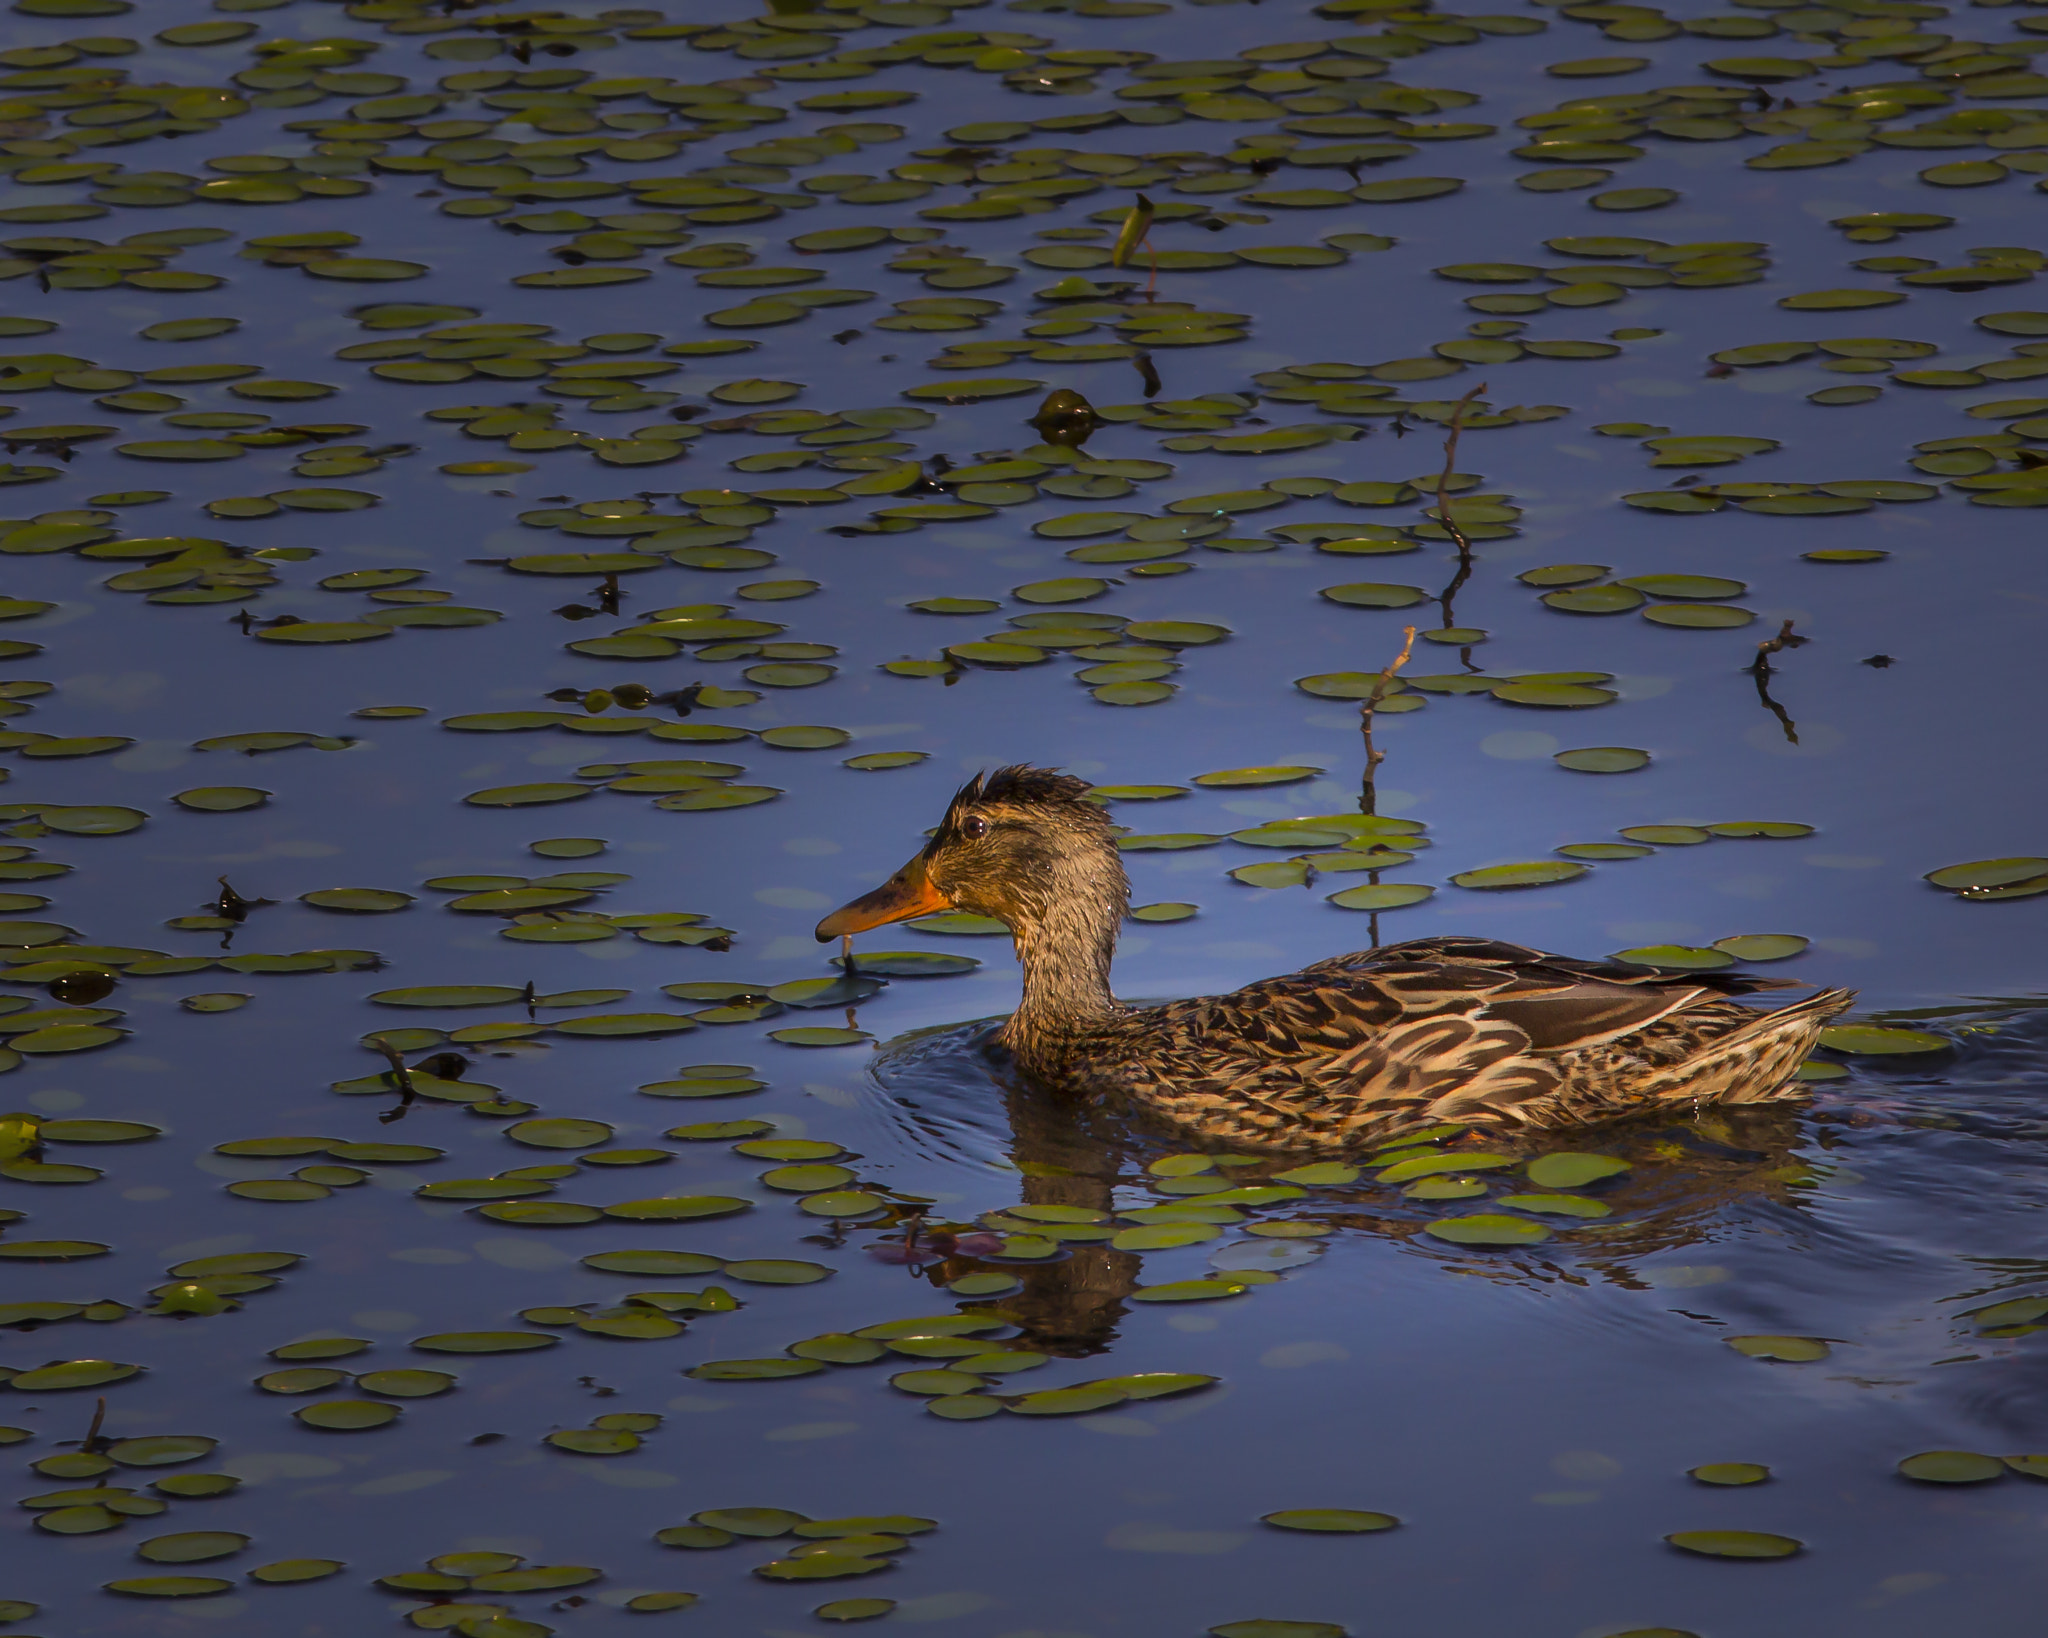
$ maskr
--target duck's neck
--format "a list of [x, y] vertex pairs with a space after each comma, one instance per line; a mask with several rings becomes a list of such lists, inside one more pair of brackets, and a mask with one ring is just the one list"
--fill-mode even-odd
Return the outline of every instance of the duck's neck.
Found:
[[1120, 923], [1127, 907], [1128, 891], [1118, 866], [1112, 891], [1101, 881], [1075, 885], [1076, 891], [1052, 895], [1039, 913], [1011, 923], [1023, 977], [1021, 1003], [1002, 1031], [1002, 1040], [1027, 1068], [1052, 1069], [1089, 1037], [1101, 1031], [1122, 1013], [1110, 985], [1110, 970]]

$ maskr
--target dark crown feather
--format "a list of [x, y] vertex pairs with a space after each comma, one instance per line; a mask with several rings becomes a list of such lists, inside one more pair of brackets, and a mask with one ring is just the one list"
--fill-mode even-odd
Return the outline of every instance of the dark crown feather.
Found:
[[960, 788], [949, 805], [944, 828], [948, 828], [963, 810], [986, 803], [1041, 809], [1066, 816], [1108, 822], [1103, 808], [1086, 799], [1093, 787], [1084, 780], [1055, 770], [1018, 763], [975, 775]]

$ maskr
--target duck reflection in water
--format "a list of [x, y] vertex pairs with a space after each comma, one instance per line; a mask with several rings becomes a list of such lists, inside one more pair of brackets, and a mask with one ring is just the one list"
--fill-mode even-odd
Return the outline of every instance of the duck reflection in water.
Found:
[[[1002, 1346], [1075, 1359], [1110, 1352], [1138, 1287], [1211, 1272], [1176, 1265], [1171, 1273], [1110, 1239], [1150, 1208], [1201, 1206], [1197, 1183], [1215, 1192], [1270, 1185], [1300, 1157], [1243, 1154], [1217, 1142], [1202, 1147], [1214, 1170], [1172, 1180], [1151, 1169], [1169, 1155], [1188, 1157], [1186, 1138], [1114, 1106], [1046, 1088], [1017, 1073], [994, 1045], [995, 1026], [986, 1022], [905, 1037], [878, 1053], [870, 1072], [888, 1117], [912, 1150], [956, 1165], [970, 1149], [984, 1165], [999, 1154], [1017, 1170], [1020, 1207], [1054, 1207], [1066, 1222], [1018, 1221], [1011, 1206], [966, 1223], [914, 1218], [886, 1230], [868, 1249], [941, 1290], [971, 1274], [1013, 1276], [1021, 1288], [974, 1299], [972, 1306], [999, 1311], [1022, 1331]], [[1541, 1190], [1526, 1174], [1527, 1161], [1568, 1148], [1556, 1135], [1512, 1141], [1457, 1126], [1360, 1163], [1355, 1182], [1310, 1186], [1268, 1205], [1213, 1207], [1199, 1215], [1224, 1219], [1209, 1252], [1229, 1246], [1289, 1248], [1364, 1234], [1468, 1274], [1529, 1284], [1605, 1282], [1645, 1290], [1637, 1260], [1715, 1238], [1732, 1215], [1767, 1205], [1795, 1208], [1813, 1172], [1793, 1154], [1802, 1137], [1799, 1112], [1783, 1103], [1706, 1109], [1676, 1120], [1668, 1113], [1605, 1126], [1590, 1146], [1624, 1165], [1612, 1175], [1569, 1192], [1589, 1220], [1551, 1219], [1590, 1234], [1525, 1250], [1476, 1249], [1433, 1239], [1423, 1226], [1444, 1213], [1446, 1186], [1467, 1189], [1456, 1210], [1486, 1210], [1488, 1199]], [[1439, 1155], [1447, 1170], [1421, 1180], [1434, 1188], [1375, 1181], [1374, 1164]], [[1325, 1233], [1296, 1239], [1230, 1239], [1234, 1224], [1291, 1221]], [[1000, 1247], [1024, 1228], [1059, 1242], [1046, 1260], [1009, 1261]], [[1002, 1128], [988, 1130], [993, 1103], [1000, 1103]], [[1478, 1164], [1460, 1172], [1460, 1156]]]

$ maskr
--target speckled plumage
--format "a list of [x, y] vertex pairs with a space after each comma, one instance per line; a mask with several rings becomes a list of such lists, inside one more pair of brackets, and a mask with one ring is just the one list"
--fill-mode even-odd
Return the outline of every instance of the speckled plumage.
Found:
[[1123, 1101], [1162, 1121], [1241, 1148], [1306, 1151], [1369, 1144], [1447, 1119], [1506, 1131], [1557, 1128], [1677, 1105], [1768, 1102], [1798, 1095], [1792, 1076], [1826, 1022], [1850, 1005], [1854, 992], [1830, 989], [1767, 1013], [1729, 997], [1794, 984], [1744, 973], [1670, 974], [1617, 963], [1583, 961], [1483, 938], [1445, 935], [1339, 956], [1231, 992], [1143, 1007], [1122, 1006], [1109, 991], [1109, 963], [1129, 892], [1109, 821], [1081, 781], [1040, 769], [1015, 766], [963, 786], [926, 849], [888, 884], [820, 923], [821, 939], [946, 905], [1000, 918], [1012, 929], [1024, 972], [1024, 999], [999, 1036], [1027, 1074], [1049, 1086]]

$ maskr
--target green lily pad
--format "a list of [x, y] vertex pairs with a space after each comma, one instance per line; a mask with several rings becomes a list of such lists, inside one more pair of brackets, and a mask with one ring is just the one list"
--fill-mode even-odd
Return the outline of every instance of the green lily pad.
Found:
[[1325, 896], [1327, 902], [1342, 909], [1372, 911], [1394, 909], [1420, 903], [1433, 896], [1435, 889], [1427, 884], [1415, 883], [1365, 884]]
[[1590, 747], [1556, 753], [1552, 759], [1561, 766], [1572, 771], [1601, 774], [1623, 773], [1638, 770], [1649, 765], [1651, 758], [1650, 753], [1638, 749], [1619, 747]]
[[1712, 947], [1729, 954], [1739, 961], [1760, 962], [1786, 959], [1801, 953], [1810, 946], [1810, 940], [1798, 935], [1776, 934], [1736, 935], [1715, 940]]
[[1322, 1533], [1372, 1533], [1397, 1527], [1401, 1521], [1391, 1514], [1361, 1510], [1321, 1508], [1278, 1511], [1261, 1516], [1261, 1522], [1286, 1530]]
[[1736, 1530], [1679, 1531], [1663, 1538], [1671, 1545], [1684, 1551], [1705, 1556], [1738, 1559], [1774, 1559], [1792, 1556], [1803, 1550], [1804, 1544], [1795, 1538], [1774, 1533]]
[[1627, 1162], [1606, 1155], [1572, 1152], [1558, 1152], [1537, 1157], [1529, 1163], [1527, 1174], [1532, 1182], [1546, 1189], [1575, 1189], [1606, 1178], [1626, 1173], [1630, 1168]]
[[1923, 1483], [1937, 1484], [1980, 1484], [2003, 1478], [2007, 1470], [2006, 1462], [2000, 1458], [1962, 1451], [1928, 1451], [1904, 1458], [1896, 1466], [1901, 1476]]
[[1983, 900], [2028, 897], [2048, 890], [2048, 858], [2014, 857], [1970, 862], [1946, 867], [1926, 874], [1923, 879], [1968, 900]]
[[1828, 1343], [1820, 1339], [1800, 1336], [1765, 1334], [1724, 1337], [1727, 1345], [1748, 1357], [1779, 1362], [1808, 1363], [1829, 1358], [1831, 1351]]
[[1738, 1462], [1707, 1464], [1688, 1470], [1688, 1475], [1700, 1483], [1716, 1486], [1739, 1486], [1765, 1482], [1770, 1478], [1770, 1468], [1761, 1464]]
[[1515, 889], [1545, 886], [1572, 880], [1587, 874], [1587, 867], [1582, 864], [1559, 861], [1533, 861], [1481, 868], [1455, 874], [1450, 879], [1454, 885], [1475, 890]]
[[554, 1346], [559, 1339], [551, 1334], [536, 1332], [504, 1331], [438, 1333], [413, 1339], [412, 1347], [426, 1352], [472, 1354], [516, 1353]]
[[366, 1431], [385, 1426], [398, 1419], [401, 1410], [395, 1406], [375, 1401], [342, 1400], [323, 1402], [303, 1407], [293, 1412], [293, 1418], [306, 1426], [332, 1432]]
[[1820, 1044], [1833, 1050], [1859, 1055], [1907, 1055], [1945, 1050], [1954, 1044], [1948, 1038], [1927, 1032], [1908, 1029], [1855, 1024], [1831, 1026], [1820, 1033]]
[[117, 1579], [104, 1584], [105, 1590], [126, 1596], [160, 1598], [204, 1597], [232, 1590], [234, 1583], [217, 1577], [185, 1576], [155, 1576]]
[[1477, 1214], [1469, 1216], [1438, 1219], [1424, 1225], [1424, 1231], [1433, 1237], [1461, 1244], [1478, 1245], [1524, 1245], [1538, 1243], [1549, 1238], [1552, 1231], [1544, 1225], [1501, 1214]]
[[185, 1563], [206, 1561], [230, 1555], [248, 1546], [252, 1538], [244, 1534], [222, 1531], [192, 1531], [151, 1538], [137, 1546], [137, 1556], [153, 1563]]

